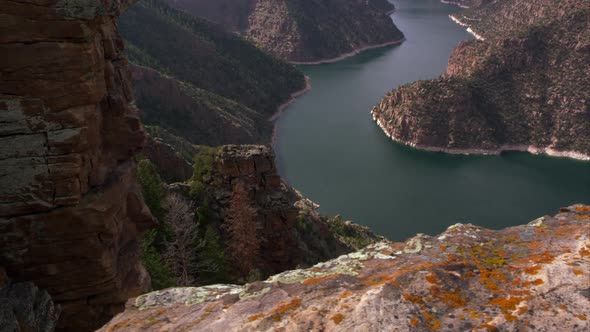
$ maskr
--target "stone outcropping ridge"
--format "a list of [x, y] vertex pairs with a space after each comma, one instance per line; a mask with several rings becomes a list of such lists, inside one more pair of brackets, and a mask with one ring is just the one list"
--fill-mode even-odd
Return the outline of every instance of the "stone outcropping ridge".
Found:
[[403, 35], [393, 23], [389, 16], [394, 9], [393, 5], [386, 0], [310, 0], [306, 1], [292, 0], [255, 0], [241, 1], [238, 5], [232, 0], [165, 0], [171, 5], [220, 24], [227, 29], [239, 33], [259, 47], [270, 53], [293, 62], [306, 63], [328, 62], [352, 55], [363, 49], [400, 43], [403, 39]]
[[0, 262], [15, 283], [29, 281], [48, 292], [62, 309], [58, 329], [74, 331], [92, 330], [107, 321], [122, 308], [127, 299], [146, 290], [149, 278], [138, 260], [137, 237], [153, 224], [153, 219], [144, 204], [134, 178], [135, 167], [132, 157], [144, 144], [145, 134], [134, 104], [127, 61], [120, 55], [124, 45], [117, 32], [117, 17], [132, 1], [57, 0], [37, 1], [0, 1], [0, 53], [2, 57], [0, 64]]
[[[328, 218], [318, 214], [318, 205], [303, 197], [299, 193], [284, 182], [278, 174], [272, 149], [266, 146], [248, 145], [227, 145], [219, 148], [214, 155], [213, 169], [201, 179], [204, 191], [199, 200], [207, 202], [207, 225], [213, 226], [220, 235], [223, 249], [232, 240], [226, 230], [232, 216], [232, 204], [238, 195], [235, 188], [243, 188], [247, 207], [241, 207], [254, 213], [253, 220], [242, 221], [251, 223], [251, 227], [256, 229], [254, 238], [243, 240], [259, 242], [260, 248], [259, 252], [250, 271], [256, 270], [258, 275], [264, 277], [301, 266], [309, 266], [358, 249], [363, 246], [378, 241], [381, 237], [374, 235], [368, 228], [334, 217]], [[183, 194], [187, 199], [191, 199], [188, 187], [192, 187], [190, 181], [184, 184], [177, 183], [170, 185], [171, 190]], [[193, 204], [201, 210], [198, 200]], [[227, 257], [232, 255], [226, 251]], [[198, 180], [193, 177], [192, 181]]]
[[562, 209], [555, 217], [544, 216], [525, 225], [495, 231], [471, 225], [456, 224], [436, 238], [420, 234], [404, 243], [379, 242], [364, 249], [315, 266], [309, 269], [289, 271], [273, 276], [265, 281], [240, 286], [216, 285], [198, 288], [175, 288], [147, 294], [128, 301], [126, 310], [99, 331], [122, 331], [174, 329], [192, 331], [275, 331], [279, 330], [378, 331], [396, 329], [400, 331], [513, 331], [524, 330], [547, 331], [582, 331], [589, 328], [590, 296], [590, 206], [577, 205]]
[[393, 90], [372, 110], [373, 118], [388, 136], [399, 142], [422, 149], [455, 153], [471, 153], [496, 154], [506, 150], [516, 150], [590, 160], [590, 110], [589, 106], [590, 68], [590, 26], [587, 21], [590, 16], [590, 5], [587, 1], [571, 0], [558, 2], [508, 0], [490, 2], [455, 15], [454, 19], [467, 26], [483, 40], [463, 41], [451, 55], [446, 73], [437, 79], [412, 83]]

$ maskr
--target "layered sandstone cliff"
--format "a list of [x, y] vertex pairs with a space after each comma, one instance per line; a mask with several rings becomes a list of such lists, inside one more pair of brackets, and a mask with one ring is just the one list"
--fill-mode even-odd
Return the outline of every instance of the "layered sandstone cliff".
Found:
[[590, 295], [590, 206], [578, 205], [563, 209], [554, 217], [544, 216], [525, 225], [494, 231], [471, 225], [456, 224], [436, 238], [420, 234], [404, 243], [381, 242], [354, 253], [302, 270], [287, 271], [263, 281], [241, 286], [219, 285], [197, 288], [175, 288], [143, 295], [128, 302], [126, 310], [99, 331], [171, 330], [202, 331], [272, 331], [283, 330], [294, 331], [311, 330], [334, 331], [380, 331], [393, 329], [399, 331], [557, 331], [581, 331], [589, 329]]
[[461, 43], [451, 55], [446, 73], [438, 79], [412, 83], [393, 90], [372, 110], [373, 117], [386, 134], [399, 142], [424, 149], [454, 153], [474, 153], [495, 154], [505, 150], [520, 150], [590, 160], [590, 77], [588, 73], [590, 69], [590, 23], [590, 4], [585, 1], [573, 0], [556, 2], [550, 1], [525, 2], [518, 0], [506, 0], [487, 3], [456, 15], [454, 19], [470, 28], [480, 39]]
[[403, 35], [393, 23], [389, 15], [394, 9], [393, 5], [385, 0], [311, 0], [307, 1], [285, 0], [251, 0], [238, 2], [229, 0], [166, 0], [170, 5], [220, 24], [229, 30], [236, 31], [265, 51], [293, 62], [313, 62], [334, 60], [345, 56], [354, 54], [363, 49], [402, 42]]
[[92, 330], [106, 321], [121, 309], [126, 299], [145, 291], [150, 280], [138, 259], [137, 237], [152, 225], [153, 220], [143, 201], [134, 179], [134, 163], [131, 158], [144, 145], [145, 135], [133, 99], [128, 63], [121, 55], [123, 44], [117, 32], [117, 16], [131, 1], [52, 0], [40, 1], [4, 1], [0, 2], [0, 159], [0, 263], [15, 282], [30, 281], [48, 292], [63, 310], [58, 327], [64, 330], [77, 331]]

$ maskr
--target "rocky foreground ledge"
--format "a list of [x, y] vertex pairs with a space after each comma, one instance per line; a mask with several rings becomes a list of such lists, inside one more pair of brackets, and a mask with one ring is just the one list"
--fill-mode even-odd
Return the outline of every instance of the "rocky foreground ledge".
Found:
[[407, 331], [497, 331], [583, 331], [590, 327], [590, 206], [577, 205], [562, 209], [555, 217], [544, 216], [525, 225], [496, 231], [470, 225], [455, 224], [437, 238], [420, 234], [404, 243], [380, 242], [364, 249], [315, 266], [309, 269], [289, 271], [274, 276], [265, 281], [242, 286], [228, 285], [169, 289], [144, 295], [128, 302], [126, 311], [116, 317], [100, 331], [316, 331], [380, 331], [384, 330]]

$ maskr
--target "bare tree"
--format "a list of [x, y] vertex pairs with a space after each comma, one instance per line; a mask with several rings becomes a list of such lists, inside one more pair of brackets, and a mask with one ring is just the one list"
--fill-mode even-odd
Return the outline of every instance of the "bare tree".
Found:
[[169, 226], [171, 231], [171, 239], [165, 243], [165, 249], [164, 256], [174, 275], [178, 286], [189, 286], [194, 285], [195, 281], [194, 276], [197, 272], [195, 243], [197, 234], [197, 226], [194, 220], [194, 212], [193, 204], [188, 202], [176, 193], [172, 193], [167, 198], [165, 207], [167, 211], [166, 222]]
[[232, 199], [223, 228], [227, 231], [229, 239], [227, 247], [227, 251], [231, 258], [243, 277], [247, 277], [251, 270], [256, 267], [260, 251], [261, 242], [259, 236], [260, 225], [257, 219], [257, 210], [251, 206], [251, 201], [249, 193], [244, 184], [240, 183], [234, 185]]

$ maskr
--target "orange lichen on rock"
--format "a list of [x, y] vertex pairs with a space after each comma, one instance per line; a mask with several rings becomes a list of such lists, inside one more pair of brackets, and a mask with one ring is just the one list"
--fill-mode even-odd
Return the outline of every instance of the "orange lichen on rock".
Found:
[[461, 290], [457, 289], [450, 291], [446, 291], [441, 289], [437, 287], [431, 287], [430, 290], [433, 297], [446, 305], [450, 308], [455, 308], [464, 307], [467, 303], [467, 299], [461, 296]]
[[285, 303], [280, 305], [269, 313], [261, 313], [253, 315], [248, 318], [248, 322], [253, 322], [266, 317], [271, 319], [276, 322], [281, 321], [281, 315], [287, 312], [295, 310], [301, 306], [301, 298], [293, 298], [289, 303]]
[[523, 269], [524, 272], [531, 275], [536, 275], [542, 267], [541, 265], [534, 265], [530, 266], [525, 266]]
[[440, 329], [441, 325], [441, 323], [437, 315], [428, 311], [423, 311], [423, 315], [425, 319], [428, 329], [432, 331], [436, 331]]
[[258, 314], [253, 315], [248, 318], [248, 322], [252, 322], [260, 319], [264, 317], [266, 315], [262, 313], [260, 313]]
[[299, 298], [294, 298], [294, 299], [289, 302], [289, 303], [281, 305], [276, 309], [275, 308], [274, 313], [284, 313], [288, 311], [294, 310], [300, 307], [301, 305], [301, 299]]
[[512, 314], [517, 308], [518, 304], [520, 304], [524, 299], [520, 297], [497, 297], [489, 301], [490, 304], [499, 307], [503, 314], [506, 320], [511, 321], [517, 318]]
[[422, 302], [422, 297], [420, 297], [420, 296], [408, 293], [404, 293], [403, 295], [404, 299], [411, 302], [416, 304]]
[[431, 273], [432, 274], [428, 274], [425, 278], [427, 281], [433, 284], [437, 284], [438, 282], [437, 278], [436, 278], [435, 274]]
[[578, 206], [574, 209], [578, 212], [590, 212], [590, 206]]
[[339, 297], [340, 299], [344, 299], [348, 297], [352, 294], [351, 292], [347, 290], [348, 291], [343, 292]]
[[336, 278], [340, 276], [340, 274], [331, 274], [333, 275], [329, 275], [322, 277], [308, 279], [303, 281], [302, 283], [306, 285], [310, 285], [320, 283], [327, 280], [331, 280]]
[[345, 317], [345, 316], [339, 313], [336, 314], [330, 318], [336, 325], [340, 324]]
[[583, 273], [583, 271], [578, 269], [572, 269], [572, 272], [576, 275], [582, 275]]
[[548, 264], [554, 261], [555, 257], [550, 252], [546, 251], [542, 253], [537, 255], [533, 255], [528, 257], [528, 261], [535, 263], [544, 264]]
[[498, 328], [494, 325], [489, 324], [485, 323], [487, 324], [482, 324], [477, 327], [480, 329], [487, 329], [489, 331], [494, 332], [498, 331]]

